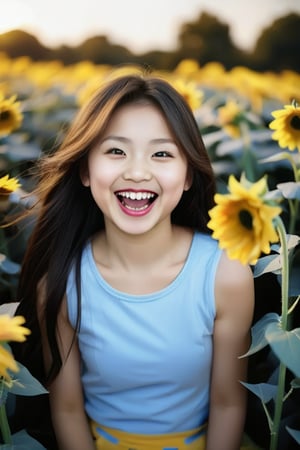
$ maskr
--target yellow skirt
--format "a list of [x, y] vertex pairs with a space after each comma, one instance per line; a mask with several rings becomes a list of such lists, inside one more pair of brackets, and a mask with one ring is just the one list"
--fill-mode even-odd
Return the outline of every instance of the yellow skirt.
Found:
[[206, 430], [207, 424], [195, 429], [183, 432], [155, 435], [133, 434], [102, 426], [93, 421], [92, 420], [91, 426], [97, 449], [100, 450], [112, 450], [116, 449], [121, 450], [205, 450], [206, 440]]

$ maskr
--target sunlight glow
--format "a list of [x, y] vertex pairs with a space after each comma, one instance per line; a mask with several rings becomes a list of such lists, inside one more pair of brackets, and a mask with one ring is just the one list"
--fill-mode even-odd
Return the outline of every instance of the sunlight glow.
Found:
[[16, 29], [22, 29], [22, 27], [25, 27], [34, 23], [34, 14], [28, 5], [24, 5], [21, 1], [17, 0], [9, 0], [1, 4], [0, 25], [0, 33], [4, 33]]

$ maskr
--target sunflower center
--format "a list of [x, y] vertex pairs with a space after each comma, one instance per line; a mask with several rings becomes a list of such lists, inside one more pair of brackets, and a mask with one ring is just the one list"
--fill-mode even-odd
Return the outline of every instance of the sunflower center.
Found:
[[4, 122], [9, 120], [11, 116], [11, 112], [8, 110], [2, 110], [4, 111], [0, 111], [0, 122]]
[[291, 127], [297, 130], [300, 130], [300, 117], [296, 115], [292, 117], [290, 123]]
[[249, 230], [253, 229], [253, 218], [251, 214], [248, 210], [243, 210], [243, 209], [239, 212], [239, 216], [240, 222], [245, 228]]

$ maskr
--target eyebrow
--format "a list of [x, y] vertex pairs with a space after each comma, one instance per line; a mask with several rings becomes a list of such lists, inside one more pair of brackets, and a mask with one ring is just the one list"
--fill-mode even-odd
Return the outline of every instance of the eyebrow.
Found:
[[[121, 142], [128, 143], [132, 142], [131, 141], [130, 139], [122, 136], [114, 135], [110, 135], [101, 140], [101, 144], [102, 143], [108, 140], [117, 140]], [[167, 138], [155, 138], [150, 141], [150, 144], [160, 144], [169, 143], [175, 145], [176, 145], [175, 141], [173, 139]]]

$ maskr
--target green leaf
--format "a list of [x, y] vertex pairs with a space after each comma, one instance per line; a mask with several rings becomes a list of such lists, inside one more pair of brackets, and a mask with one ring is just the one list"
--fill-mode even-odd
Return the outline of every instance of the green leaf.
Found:
[[203, 135], [203, 140], [205, 144], [206, 148], [208, 148], [215, 144], [219, 142], [222, 142], [226, 136], [226, 133], [222, 130], [216, 130], [218, 131], [211, 132], [204, 134]]
[[[288, 250], [291, 250], [297, 246], [300, 241], [300, 237], [297, 235], [287, 234], [287, 244]], [[276, 252], [279, 253], [281, 252], [281, 245], [276, 243], [271, 245], [271, 249]]]
[[242, 382], [240, 383], [244, 386], [258, 397], [260, 398], [263, 403], [268, 403], [272, 398], [273, 400], [276, 396], [277, 390], [277, 385], [266, 383], [251, 384], [251, 383]]
[[295, 389], [299, 389], [300, 387], [300, 378], [296, 378], [292, 380], [291, 383], [290, 382], [292, 388]]
[[268, 324], [265, 331], [265, 337], [271, 347], [273, 351], [282, 363], [298, 377], [300, 377], [300, 328], [295, 329], [290, 331], [286, 331], [281, 328], [280, 322], [273, 321]]
[[12, 435], [13, 446], [4, 446], [4, 449], [23, 450], [46, 450], [45, 447], [29, 435], [25, 430], [22, 430]]
[[290, 199], [296, 199], [300, 200], [300, 182], [284, 182], [286, 183], [281, 183], [277, 185], [277, 187], [282, 193], [285, 198]]
[[298, 266], [293, 266], [291, 270], [289, 284], [289, 296], [294, 297], [298, 297], [296, 296], [300, 295], [300, 275], [299, 277], [300, 271], [300, 267]]
[[48, 393], [48, 392], [37, 379], [33, 377], [26, 367], [21, 364], [17, 362], [19, 368], [19, 372], [15, 374], [9, 373], [12, 377], [13, 381], [12, 387], [8, 390], [12, 393], [16, 395], [28, 396], [32, 396], [44, 394]]
[[278, 314], [272, 312], [264, 315], [251, 329], [251, 336], [252, 340], [251, 345], [247, 353], [239, 357], [242, 358], [253, 354], [257, 352], [269, 344], [269, 343], [265, 336], [265, 333], [268, 326], [274, 324], [280, 324], [280, 318]]
[[295, 440], [299, 445], [300, 443], [300, 431], [298, 430], [293, 429], [287, 426], [286, 427], [286, 428], [289, 433]]
[[235, 163], [231, 161], [225, 161], [219, 160], [221, 161], [214, 161], [212, 164], [214, 172], [216, 175], [231, 174], [238, 174], [239, 171]]
[[35, 160], [40, 156], [41, 152], [41, 150], [36, 144], [32, 143], [14, 143], [7, 146], [7, 147], [3, 153], [10, 161], [15, 162], [24, 161]]
[[1, 254], [0, 255], [0, 271], [1, 271], [9, 275], [15, 275], [19, 273], [20, 269], [20, 265], [12, 261], [5, 256], [7, 255]]
[[274, 154], [266, 158], [260, 159], [259, 162], [261, 163], [265, 163], [279, 161], [287, 160], [291, 162], [292, 164], [296, 164], [296, 162], [293, 157], [293, 154], [290, 152], [279, 152], [281, 153]]
[[[256, 277], [268, 272], [272, 272], [278, 276], [278, 281], [281, 285], [281, 254], [282, 250], [280, 244], [276, 243], [271, 245], [271, 250], [279, 254], [277, 255], [268, 255], [260, 258], [254, 267], [253, 275]], [[289, 296], [297, 296], [299, 292], [300, 285], [299, 276], [299, 267], [292, 266], [291, 270], [289, 284]], [[300, 237], [297, 235], [287, 234], [287, 247], [289, 255], [293, 252], [295, 247], [300, 243]]]
[[279, 255], [266, 255], [268, 256], [261, 257], [257, 262], [254, 268], [253, 275], [255, 278], [260, 276], [266, 273], [272, 272], [275, 273], [279, 273], [281, 270], [282, 265], [281, 264], [281, 259]]
[[282, 192], [278, 189], [276, 189], [274, 190], [269, 191], [264, 195], [264, 199], [267, 200], [282, 200], [283, 198]]

